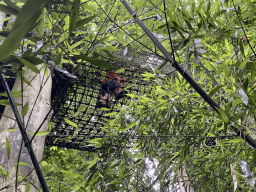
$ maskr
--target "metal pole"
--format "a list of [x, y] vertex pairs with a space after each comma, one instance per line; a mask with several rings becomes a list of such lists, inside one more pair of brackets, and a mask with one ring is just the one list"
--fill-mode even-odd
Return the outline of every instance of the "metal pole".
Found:
[[27, 149], [29, 154], [35, 170], [42, 188], [44, 192], [49, 192], [49, 190], [44, 177], [40, 168], [38, 161], [34, 152], [32, 148], [32, 146], [25, 129], [21, 118], [19, 114], [19, 112], [16, 106], [13, 98], [11, 94], [11, 92], [3, 74], [1, 72], [0, 77], [0, 78], [3, 84], [4, 88], [6, 92], [16, 119], [17, 123], [25, 144], [25, 146]]
[[[142, 29], [152, 41], [158, 48], [161, 51], [168, 61], [172, 62], [172, 66], [176, 68], [176, 69], [188, 82], [201, 96], [218, 114], [220, 112], [216, 109], [221, 109], [221, 108], [205, 91], [191, 78], [189, 74], [188, 74], [180, 67], [176, 61], [175, 60], [174, 62], [172, 57], [169, 53], [161, 44], [150, 31], [141, 21], [136, 15], [136, 14], [128, 4], [125, 0], [121, 0], [122, 3], [130, 14], [132, 15], [134, 19]], [[256, 149], [256, 143], [249, 135], [245, 134], [234, 126], [230, 126], [237, 134], [239, 136], [247, 142], [255, 149]], [[232, 119], [227, 115], [229, 117], [230, 121]]]

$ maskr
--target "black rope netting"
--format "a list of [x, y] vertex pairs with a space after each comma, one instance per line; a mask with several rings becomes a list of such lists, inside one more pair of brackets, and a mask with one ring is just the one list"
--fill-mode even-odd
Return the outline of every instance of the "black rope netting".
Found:
[[[87, 141], [90, 139], [104, 135], [104, 133], [101, 128], [107, 121], [103, 114], [118, 111], [117, 105], [124, 107], [130, 98], [125, 94], [133, 93], [137, 95], [145, 90], [150, 81], [144, 81], [141, 74], [147, 72], [152, 73], [153, 71], [151, 67], [156, 65], [163, 60], [157, 59], [150, 54], [141, 55], [140, 59], [135, 57], [130, 53], [126, 55], [127, 56], [122, 56], [122, 61], [109, 61], [112, 65], [116, 67], [115, 73], [123, 81], [121, 88], [123, 92], [121, 93], [114, 93], [110, 90], [105, 93], [110, 95], [106, 100], [106, 106], [103, 105], [99, 106], [98, 105], [102, 98], [103, 87], [102, 83], [108, 75], [109, 70], [101, 70], [93, 65], [86, 63], [77, 63], [79, 70], [79, 81], [75, 82], [71, 81], [61, 97], [57, 97], [63, 91], [62, 89], [68, 81], [65, 77], [61, 77], [61, 75], [56, 75], [53, 79], [53, 84], [52, 101], [54, 106], [54, 114], [51, 120], [53, 128], [51, 134], [47, 135], [46, 141], [46, 145], [52, 145], [69, 148], [84, 150], [94, 150], [95, 148], [91, 147]], [[145, 60], [150, 60], [152, 66], [146, 65], [143, 67], [141, 66], [142, 58]], [[79, 109], [80, 107], [84, 107], [84, 110], [76, 115], [74, 115]], [[75, 123], [77, 127], [70, 125], [67, 119]], [[113, 54], [118, 60], [118, 54]]]

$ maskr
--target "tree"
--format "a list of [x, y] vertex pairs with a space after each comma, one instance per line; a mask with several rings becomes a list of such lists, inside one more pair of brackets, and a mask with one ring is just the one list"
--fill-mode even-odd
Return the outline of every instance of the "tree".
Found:
[[[19, 77], [17, 78], [12, 91], [13, 96], [16, 96], [15, 102], [17, 102], [18, 108], [18, 112], [23, 116], [23, 125], [29, 135], [29, 139], [32, 139], [32, 133], [36, 133], [41, 125], [40, 131], [44, 132], [48, 129], [47, 124], [44, 120], [51, 107], [51, 74], [47, 75], [50, 71], [40, 64], [44, 62], [35, 56], [30, 50], [25, 53], [19, 51], [18, 54], [23, 53], [22, 57], [11, 55], [18, 47], [21, 41], [35, 26], [36, 22], [42, 11], [41, 7], [44, 3], [44, 1], [32, 1], [28, 0], [22, 7], [21, 9], [15, 4], [7, 0], [7, 5], [1, 5], [2, 9], [8, 13], [10, 9], [12, 14], [17, 14], [17, 16], [10, 31], [6, 30], [8, 35], [4, 40], [1, 46], [1, 60], [2, 64], [1, 68], [7, 63], [12, 63], [12, 71], [16, 73]], [[23, 191], [38, 191], [39, 187], [40, 186], [30, 158], [30, 152], [24, 147], [31, 144], [24, 143], [24, 138], [20, 132], [18, 124], [11, 106], [7, 106], [0, 121], [1, 127], [0, 134], [1, 132], [1, 145], [0, 172], [1, 170], [0, 186], [1, 190], [8, 191], [12, 191], [16, 190]], [[38, 136], [31, 141], [36, 158], [40, 160], [43, 154], [45, 136]], [[8, 101], [2, 100], [2, 104], [8, 105]]]

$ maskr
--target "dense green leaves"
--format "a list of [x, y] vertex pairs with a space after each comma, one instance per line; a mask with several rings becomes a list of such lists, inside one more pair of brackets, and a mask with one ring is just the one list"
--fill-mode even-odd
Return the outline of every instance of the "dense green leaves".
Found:
[[[158, 36], [164, 48], [171, 53], [172, 42], [176, 60], [196, 81], [225, 111], [220, 109], [218, 115], [181, 76], [177, 75], [167, 61], [157, 63], [157, 67], [161, 71], [145, 72], [143, 76], [146, 87], [136, 84], [142, 93], [130, 92], [124, 108], [118, 108], [118, 112], [113, 112], [108, 108], [97, 109], [106, 120], [103, 127], [104, 137], [100, 131], [96, 136], [78, 144], [99, 147], [98, 151], [85, 154], [79, 151], [51, 147], [46, 149], [43, 167], [47, 180], [52, 191], [166, 191], [171, 190], [173, 173], [181, 178], [181, 172], [187, 175], [188, 184], [196, 191], [232, 191], [239, 186], [243, 191], [253, 191], [246, 178], [241, 177], [240, 161], [244, 159], [252, 172], [255, 164], [255, 153], [243, 140], [235, 136], [230, 126], [229, 115], [238, 124], [239, 128], [255, 138], [255, 132], [252, 125], [255, 125], [255, 56], [249, 45], [255, 48], [255, 3], [248, 1], [239, 2], [238, 14], [245, 31], [241, 26], [231, 1], [166, 1], [167, 19], [164, 15], [162, 1], [133, 1], [129, 3], [150, 30]], [[158, 55], [162, 55], [136, 23], [129, 21], [131, 17], [119, 1], [117, 1], [107, 19], [102, 9], [108, 12], [110, 8], [108, 1], [99, 1], [100, 8], [94, 1], [74, 0], [58, 4], [51, 3], [42, 13], [43, 0], [38, 1], [28, 0], [20, 10], [12, 1], [4, 0], [6, 6], [1, 7], [6, 11], [14, 10], [17, 18], [10, 32], [4, 31], [2, 35], [7, 37], [0, 47], [1, 59], [13, 63], [13, 72], [22, 77], [23, 81], [29, 84], [18, 69], [25, 65], [28, 69], [37, 73], [40, 71], [34, 66], [45, 62], [41, 58], [53, 60], [56, 65], [71, 63], [74, 67], [90, 63], [102, 69], [116, 69], [106, 60], [123, 61], [133, 64], [137, 60], [136, 66], [152, 68], [156, 67], [149, 64], [155, 51]], [[79, 130], [80, 124], [72, 121], [72, 115], [82, 115], [89, 107], [85, 105], [79, 107], [77, 111], [67, 117], [64, 122], [77, 130], [65, 139], [72, 143], [72, 138], [87, 134]], [[29, 51], [21, 57], [8, 57], [14, 53], [25, 36], [28, 40], [24, 41], [24, 45], [35, 44], [43, 38], [43, 47], [36, 52]], [[48, 122], [49, 132], [39, 132], [38, 135], [47, 135], [52, 129]], [[38, 30], [40, 38], [31, 32], [34, 28]], [[128, 86], [134, 86], [137, 79], [132, 79]], [[9, 105], [9, 101], [1, 100], [0, 104]], [[21, 113], [25, 116], [26, 110], [25, 105]], [[149, 170], [154, 170], [154, 176], [150, 176]], [[117, 73], [126, 72], [122, 69], [117, 69]], [[158, 19], [149, 18], [158, 14]], [[167, 30], [166, 19], [171, 29]], [[47, 29], [43, 31], [42, 25]], [[164, 77], [162, 73], [169, 74]]]

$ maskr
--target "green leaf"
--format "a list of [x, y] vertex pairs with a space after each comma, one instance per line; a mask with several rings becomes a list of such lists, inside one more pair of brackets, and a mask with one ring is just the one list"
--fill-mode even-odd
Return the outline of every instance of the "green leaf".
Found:
[[62, 53], [60, 51], [56, 56], [54, 60], [54, 62], [57, 66], [60, 62], [62, 57]]
[[256, 65], [255, 61], [252, 65], [251, 72], [251, 81], [254, 81], [255, 80], [256, 72]]
[[65, 122], [72, 126], [76, 128], [78, 128], [78, 126], [73, 122], [65, 118], [64, 117]]
[[[0, 105], [10, 105], [10, 104], [9, 100], [0, 100]], [[16, 103], [15, 104], [16, 106], [20, 106], [22, 104]]]
[[19, 44], [23, 38], [26, 34], [28, 30], [27, 31], [27, 26], [23, 25], [21, 25], [11, 32], [0, 46], [0, 51], [1, 55], [0, 56], [0, 60], [2, 60], [9, 56], [12, 53], [18, 48]]
[[132, 51], [135, 57], [138, 58], [138, 56], [134, 49], [133, 48], [131, 44], [128, 44], [128, 45]]
[[29, 105], [28, 102], [23, 106], [23, 107], [21, 111], [21, 114], [23, 117], [27, 114]]
[[33, 27], [35, 24], [42, 11], [42, 5], [43, 5], [45, 1], [43, 0], [39, 0], [35, 1], [31, 0], [28, 0], [19, 12], [13, 25], [12, 31], [0, 46], [0, 51], [1, 55], [0, 56], [0, 60], [3, 60], [16, 50], [17, 50], [21, 41], [28, 32], [33, 29]]
[[52, 128], [51, 126], [51, 122], [49, 118], [47, 123], [48, 127], [48, 131], [51, 132]]
[[45, 76], [48, 77], [49, 76], [48, 71], [48, 70], [47, 66], [44, 66], [43, 69]]
[[37, 134], [36, 132], [32, 132], [29, 134], [33, 135], [36, 133], [36, 137], [37, 136], [44, 136], [49, 134], [51, 132], [47, 131], [38, 131]]
[[246, 77], [243, 82], [243, 85], [242, 86], [244, 91], [247, 93], [248, 84], [249, 82], [248, 77]]
[[123, 174], [125, 170], [126, 166], [127, 165], [123, 164], [121, 166], [121, 171], [119, 173], [118, 177], [121, 178], [123, 177]]
[[7, 156], [8, 160], [10, 157], [10, 151], [11, 149], [10, 144], [7, 137], [6, 138], [6, 146]]
[[38, 23], [38, 27], [37, 27], [40, 37], [43, 37], [45, 28], [45, 15], [43, 10], [42, 13], [39, 17], [37, 21]]
[[74, 0], [73, 7], [71, 11], [71, 14], [69, 18], [70, 19], [69, 24], [69, 35], [71, 35], [75, 28], [76, 27], [79, 14], [79, 8], [80, 0]]
[[89, 169], [94, 166], [99, 158], [97, 157], [95, 157], [92, 161], [87, 168], [88, 169]]
[[142, 73], [142, 76], [150, 78], [155, 78], [155, 75], [151, 73], [147, 72], [146, 71], [143, 75]]
[[24, 162], [18, 162], [18, 165], [23, 165], [31, 167], [30, 166], [30, 165]]
[[126, 131], [135, 126], [136, 124], [136, 122], [134, 122], [130, 124], [124, 129], [121, 131]]
[[244, 56], [244, 49], [242, 40], [241, 38], [239, 42], [240, 50]]
[[4, 132], [13, 132], [18, 130], [16, 129], [9, 129]]
[[102, 116], [108, 116], [117, 115], [119, 113], [117, 112], [112, 112], [110, 113], [105, 114]]
[[19, 27], [20, 26], [26, 26], [27, 24], [27, 27], [30, 26], [34, 25], [36, 21], [41, 14], [42, 10], [42, 6], [47, 2], [44, 0], [27, 0], [25, 4], [23, 6], [19, 12], [13, 25], [13, 29], [15, 29]]
[[21, 8], [14, 3], [10, 0], [2, 0], [6, 3], [5, 4], [19, 11]]
[[132, 99], [137, 97], [137, 95], [133, 94], [125, 94], [128, 96], [132, 98]]
[[224, 144], [233, 143], [240, 143], [245, 141], [241, 139], [229, 139], [231, 140], [227, 140], [223, 141]]
[[121, 73], [125, 71], [125, 68], [122, 68], [120, 69], [116, 71], [114, 72], [116, 73]]
[[248, 95], [248, 97], [254, 107], [256, 107], [256, 103], [254, 98], [250, 95]]
[[227, 39], [225, 39], [225, 44], [229, 53], [230, 52], [232, 51], [230, 47], [229, 42], [228, 43]]
[[[107, 56], [115, 61], [116, 61], [116, 58], [107, 50], [102, 50], [103, 52], [107, 54]], [[101, 56], [101, 55], [100, 54], [100, 56]]]
[[111, 109], [103, 107], [99, 109], [102, 111], [110, 111]]
[[254, 149], [253, 153], [253, 157], [254, 167], [256, 166], [256, 151]]
[[37, 69], [38, 68], [33, 65], [33, 64], [26, 60], [20, 57], [15, 57], [17, 58], [26, 66], [34, 72], [37, 73], [41, 72]]
[[168, 62], [169, 61], [165, 60], [164, 61], [161, 65], [158, 70], [161, 70]]
[[113, 46], [107, 46], [105, 47], [100, 47], [99, 50], [103, 50], [114, 51], [118, 51], [119, 49], [117, 47]]
[[184, 19], [185, 22], [189, 29], [192, 30], [193, 28], [189, 21], [186, 19]]
[[84, 19], [80, 20], [78, 20], [76, 24], [76, 28], [84, 25], [88, 23], [93, 20], [96, 16], [91, 16]]
[[0, 11], [11, 15], [17, 15], [19, 11], [9, 6], [4, 5], [0, 4]]
[[220, 118], [223, 119], [225, 123], [229, 123], [230, 121], [228, 117], [222, 109], [216, 107], [216, 108], [220, 115]]
[[97, 40], [97, 44], [104, 42], [110, 37], [108, 36], [107, 36], [103, 38], [98, 41]]
[[78, 131], [74, 131], [73, 137], [77, 135], [78, 133]]
[[44, 61], [43, 60], [38, 58], [34, 56], [23, 56], [21, 57], [34, 65], [38, 65], [44, 63]]
[[114, 69], [116, 68], [109, 63], [105, 61], [95, 58], [87, 57], [79, 55], [78, 55], [73, 56], [79, 59], [81, 59], [87, 61], [96, 66], [102, 69]]
[[88, 140], [89, 143], [93, 143], [97, 144], [101, 142], [100, 141], [103, 139], [101, 138], [96, 138], [94, 139]]
[[27, 182], [25, 192], [29, 192], [31, 184], [30, 182]]
[[222, 85], [220, 86], [213, 87], [215, 88], [211, 90], [209, 94], [210, 98], [211, 97], [222, 87], [224, 87]]
[[250, 58], [251, 57], [248, 57], [240, 64], [239, 68], [240, 70], [244, 68]]
[[[11, 92], [11, 94], [14, 98], [18, 98], [22, 97], [21, 92], [22, 91], [15, 91]], [[0, 96], [8, 97], [6, 93], [0, 93]]]
[[79, 112], [84, 111], [85, 111], [86, 108], [87, 110], [88, 105], [83, 105], [79, 107], [77, 111]]
[[115, 180], [113, 182], [112, 180], [110, 184], [123, 184], [123, 182]]

